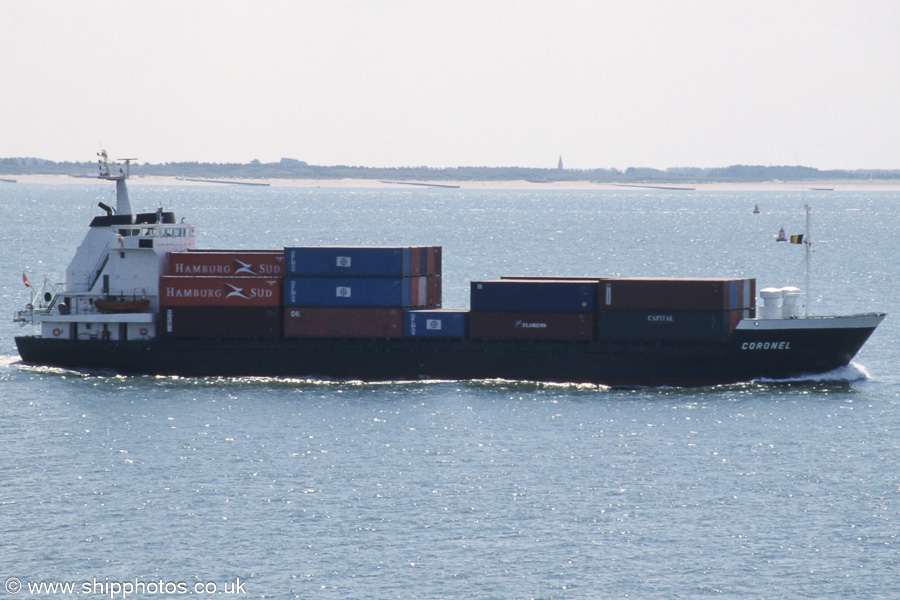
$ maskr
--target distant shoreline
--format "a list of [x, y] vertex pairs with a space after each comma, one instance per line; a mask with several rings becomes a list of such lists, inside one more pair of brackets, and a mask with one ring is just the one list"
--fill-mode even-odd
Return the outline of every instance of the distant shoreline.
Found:
[[[522, 180], [502, 181], [477, 181], [455, 180], [417, 181], [415, 185], [371, 179], [346, 178], [342, 179], [253, 179], [231, 178], [233, 184], [267, 184], [272, 187], [422, 189], [422, 184], [431, 184], [437, 187], [444, 186], [467, 189], [592, 190], [668, 191], [674, 193], [682, 190], [715, 191], [900, 191], [900, 181], [894, 180], [817, 180], [813, 182], [789, 181], [688, 183], [682, 182], [631, 182], [626, 185], [612, 183], [581, 181], [564, 181], [541, 183]], [[64, 175], [27, 174], [3, 176], [6, 181], [12, 180], [16, 183], [103, 185], [110, 185], [107, 181], [97, 179]], [[166, 176], [132, 176], [129, 180], [130, 186], [151, 185], [180, 186], [210, 186], [221, 187], [229, 184], [210, 178], [209, 182], [196, 177], [189, 180]]]

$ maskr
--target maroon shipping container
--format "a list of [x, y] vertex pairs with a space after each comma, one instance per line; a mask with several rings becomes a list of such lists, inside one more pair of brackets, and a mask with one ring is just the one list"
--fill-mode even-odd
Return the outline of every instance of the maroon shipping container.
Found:
[[430, 246], [425, 248], [426, 256], [427, 274], [432, 275], [442, 275], [442, 246]]
[[335, 307], [285, 307], [284, 312], [284, 337], [322, 337], [345, 338], [398, 338], [404, 336], [404, 325], [403, 310], [396, 308], [357, 308]]
[[421, 247], [410, 247], [410, 276], [418, 276], [428, 274], [423, 272], [422, 265], [422, 257], [425, 252], [425, 248]]
[[277, 307], [281, 305], [282, 293], [282, 279], [267, 277], [194, 277], [164, 276], [160, 279], [160, 307], [189, 306], [221, 307], [234, 306]]
[[438, 274], [437, 276], [428, 277], [427, 283], [428, 289], [428, 298], [429, 302], [428, 306], [435, 308], [440, 308], [442, 305], [442, 277]]
[[193, 250], [184, 252], [171, 252], [168, 256], [168, 265], [166, 274], [173, 276], [199, 276], [282, 277], [284, 272], [284, 258], [283, 251], [210, 251], [204, 252]]
[[281, 308], [265, 307], [218, 307], [178, 306], [176, 307], [164, 307], [160, 312], [161, 323], [157, 329], [163, 336], [185, 338], [277, 338], [281, 336], [282, 312]]
[[[652, 310], [718, 311], [751, 308], [755, 301], [755, 296], [747, 292], [747, 282], [752, 280], [717, 278], [601, 278], [600, 283], [598, 307], [601, 310]], [[750, 289], [754, 287], [751, 282]]]
[[572, 340], [589, 341], [593, 339], [595, 328], [595, 319], [592, 313], [504, 312], [496, 312], [476, 311], [469, 314], [469, 339], [524, 340]]

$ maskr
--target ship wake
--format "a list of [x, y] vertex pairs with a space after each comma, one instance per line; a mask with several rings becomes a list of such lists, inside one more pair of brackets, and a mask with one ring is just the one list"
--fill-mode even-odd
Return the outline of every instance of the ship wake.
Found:
[[9, 367], [15, 363], [20, 362], [20, 357], [17, 355], [2, 355], [0, 358], [0, 368], [4, 369]]
[[817, 374], [802, 375], [792, 378], [778, 379], [760, 378], [755, 381], [762, 383], [795, 383], [799, 382], [806, 383], [848, 383], [867, 380], [870, 379], [870, 374], [863, 365], [853, 362], [849, 364], [825, 373]]

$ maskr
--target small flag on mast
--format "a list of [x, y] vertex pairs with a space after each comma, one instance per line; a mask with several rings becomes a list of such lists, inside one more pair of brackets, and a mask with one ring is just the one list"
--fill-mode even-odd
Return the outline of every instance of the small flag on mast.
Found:
[[790, 238], [790, 243], [795, 244], [802, 244], [803, 242], [804, 235], [803, 234], [799, 234], [797, 235], [791, 235]]
[[23, 271], [23, 282], [26, 287], [31, 288], [30, 284], [27, 277], [25, 273]]

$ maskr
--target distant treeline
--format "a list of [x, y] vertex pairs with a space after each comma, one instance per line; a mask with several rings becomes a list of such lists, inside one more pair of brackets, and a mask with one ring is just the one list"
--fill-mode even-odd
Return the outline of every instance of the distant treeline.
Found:
[[[279, 162], [265, 163], [255, 160], [245, 164], [231, 163], [176, 162], [159, 164], [135, 163], [131, 166], [131, 176], [164, 176], [202, 178], [289, 179], [358, 179], [422, 181], [507, 181], [524, 180], [532, 182], [585, 181], [609, 183], [634, 183], [638, 182], [681, 183], [839, 180], [900, 180], [900, 169], [888, 170], [861, 169], [853, 170], [823, 170], [800, 166], [769, 166], [737, 165], [721, 168], [699, 168], [685, 167], [662, 169], [632, 167], [625, 169], [578, 169], [502, 167], [459, 167], [453, 168], [403, 167], [390, 168], [349, 166], [315, 166], [296, 159], [282, 158]], [[35, 158], [0, 158], [0, 175], [41, 174], [91, 175], [97, 173], [97, 162], [57, 162]]]

